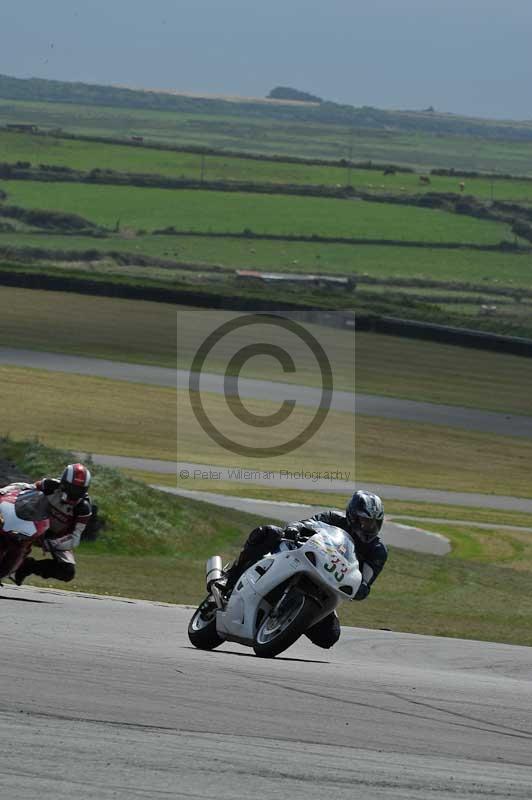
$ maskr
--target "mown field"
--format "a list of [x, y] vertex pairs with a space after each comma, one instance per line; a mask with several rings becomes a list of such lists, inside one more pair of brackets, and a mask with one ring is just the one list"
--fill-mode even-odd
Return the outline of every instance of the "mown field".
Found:
[[[69, 353], [130, 362], [172, 367], [189, 367], [195, 343], [217, 326], [233, 318], [233, 312], [179, 307], [169, 304], [0, 287], [0, 339], [5, 346]], [[359, 332], [355, 336], [355, 383], [356, 391], [530, 415], [532, 391], [532, 360], [521, 357], [404, 338]], [[277, 365], [258, 370], [251, 359], [242, 372], [243, 377], [281, 379]], [[343, 340], [334, 329], [319, 329], [318, 338], [334, 356], [340, 349], [333, 342]], [[224, 372], [228, 363], [222, 359], [209, 361], [211, 371]], [[292, 378], [297, 382], [315, 384], [317, 379], [308, 373]], [[350, 337], [343, 349], [347, 358], [352, 346]], [[282, 373], [282, 381], [291, 381], [290, 373]], [[181, 332], [178, 350], [177, 337], [178, 325]], [[342, 357], [337, 362], [341, 375]]]
[[373, 192], [417, 193], [430, 191], [463, 193], [485, 199], [532, 203], [532, 181], [486, 177], [466, 178], [432, 175], [429, 184], [420, 183], [419, 170], [413, 173], [384, 174], [383, 170], [378, 170], [254, 160], [232, 156], [179, 152], [113, 144], [103, 145], [97, 142], [81, 141], [57, 137], [17, 133], [0, 130], [0, 161], [9, 163], [28, 162], [35, 166], [40, 164], [62, 166], [77, 170], [89, 171], [96, 168], [141, 174], [155, 174], [178, 178], [190, 178], [202, 180], [231, 180], [295, 184], [306, 184], [336, 186], [348, 186]]
[[[418, 633], [532, 645], [532, 602], [529, 589], [532, 566], [532, 540], [529, 534], [500, 530], [487, 532], [465, 523], [461, 528], [446, 525], [445, 534], [452, 540], [453, 550], [449, 556], [435, 557], [390, 548], [389, 562], [365, 603], [341, 604], [340, 613], [341, 623], [371, 628], [387, 628]], [[97, 499], [105, 526], [96, 541], [83, 543], [77, 552], [77, 574], [73, 583], [63, 584], [31, 577], [29, 583], [79, 591], [172, 602], [195, 604], [201, 600], [204, 592], [204, 561], [209, 556], [218, 552], [228, 560], [235, 556], [243, 539], [259, 520], [249, 515], [155, 492], [113, 470], [94, 467], [93, 497]], [[34, 443], [3, 440], [0, 444], [0, 456], [13, 462], [30, 477], [59, 473], [71, 454], [50, 450]], [[147, 514], [152, 522], [148, 530], [143, 521]]]
[[181, 231], [196, 232], [204, 231], [241, 233], [247, 229], [259, 235], [266, 234], [341, 237], [358, 237], [370, 239], [389, 239], [405, 241], [495, 244], [505, 240], [515, 240], [509, 225], [436, 210], [362, 201], [261, 195], [193, 190], [179, 191], [153, 188], [102, 186], [66, 183], [43, 184], [39, 181], [3, 181], [9, 204], [52, 211], [67, 210], [103, 227], [151, 231], [172, 226]]
[[[268, 470], [341, 470], [354, 480], [441, 489], [532, 497], [528, 468], [532, 462], [532, 440], [477, 433], [435, 425], [412, 423], [367, 416], [356, 416], [340, 412], [330, 412], [324, 425], [306, 444], [286, 455], [260, 458], [235, 454], [212, 441], [200, 427], [192, 411], [187, 393], [152, 386], [13, 367], [0, 367], [0, 377], [3, 387], [3, 410], [0, 434], [23, 438], [37, 437], [47, 445], [84, 452], [152, 458], [190, 462]], [[284, 440], [281, 425], [272, 433], [236, 421], [223, 396], [203, 393], [202, 398], [208, 416], [223, 433], [247, 445], [268, 446]], [[297, 407], [290, 417], [290, 432], [299, 432], [314, 415], [314, 410]], [[251, 399], [244, 404], [250, 412], [263, 416], [278, 411], [278, 404]], [[58, 398], [61, 398], [61, 410], [58, 414]]]
[[219, 114], [158, 111], [56, 103], [35, 102], [0, 99], [0, 124], [15, 123], [35, 124], [46, 129], [60, 128], [73, 133], [117, 137], [143, 136], [154, 142], [183, 145], [198, 145], [242, 151], [335, 159], [372, 160], [376, 162], [390, 162], [425, 169], [437, 167], [483, 171], [496, 171], [518, 175], [532, 175], [532, 143], [461, 135], [432, 135], [428, 133], [354, 129], [347, 125], [306, 123], [298, 121], [260, 119], [246, 112], [246, 105], [239, 107], [240, 115], [223, 116]]

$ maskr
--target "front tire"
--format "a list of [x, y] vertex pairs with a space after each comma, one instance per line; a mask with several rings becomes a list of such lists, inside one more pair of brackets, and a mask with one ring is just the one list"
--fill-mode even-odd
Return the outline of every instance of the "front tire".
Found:
[[216, 607], [211, 598], [207, 597], [194, 613], [189, 623], [188, 630], [189, 640], [194, 647], [204, 650], [212, 650], [219, 646], [224, 641], [219, 635], [216, 629]]
[[[294, 644], [297, 640], [308, 628], [319, 611], [318, 603], [312, 598], [303, 594], [299, 591], [293, 590], [283, 604], [286, 610], [277, 615], [270, 613], [262, 621], [256, 633], [253, 649], [258, 657], [267, 658], [273, 658]], [[286, 607], [286, 602], [289, 598], [292, 602]]]

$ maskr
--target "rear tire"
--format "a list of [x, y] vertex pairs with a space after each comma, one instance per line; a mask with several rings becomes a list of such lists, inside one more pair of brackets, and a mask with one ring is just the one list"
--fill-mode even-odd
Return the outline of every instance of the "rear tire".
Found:
[[253, 648], [257, 657], [268, 658], [273, 658], [294, 644], [297, 640], [308, 628], [319, 611], [318, 603], [312, 598], [294, 589], [293, 594], [294, 602], [289, 611], [277, 620], [269, 614], [261, 623], [257, 631]]
[[216, 606], [210, 612], [209, 607], [213, 598], [207, 597], [194, 613], [189, 623], [188, 630], [189, 639], [192, 645], [199, 649], [206, 650], [213, 650], [225, 641], [217, 633], [216, 626]]

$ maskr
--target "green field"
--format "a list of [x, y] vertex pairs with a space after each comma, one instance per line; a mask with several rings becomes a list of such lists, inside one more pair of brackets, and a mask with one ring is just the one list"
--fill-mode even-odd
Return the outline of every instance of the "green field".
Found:
[[413, 131], [409, 133], [391, 130], [356, 129], [346, 124], [324, 124], [285, 119], [262, 119], [246, 111], [246, 105], [239, 105], [239, 115], [158, 111], [58, 103], [0, 100], [0, 124], [17, 122], [35, 124], [46, 129], [60, 128], [73, 133], [117, 137], [143, 136], [154, 142], [183, 145], [198, 145], [251, 152], [337, 159], [352, 157], [354, 161], [390, 162], [425, 169], [436, 167], [484, 171], [496, 171], [518, 175], [532, 175], [532, 142], [448, 134], [438, 135]]
[[492, 199], [526, 203], [532, 202], [532, 182], [517, 179], [511, 180], [502, 179], [431, 176], [430, 185], [420, 183], [418, 172], [385, 175], [382, 170], [375, 170], [253, 160], [227, 155], [201, 155], [197, 153], [175, 152], [114, 144], [103, 145], [97, 142], [71, 140], [54, 136], [41, 136], [0, 130], [0, 160], [10, 163], [29, 162], [34, 166], [42, 164], [68, 167], [76, 170], [109, 169], [121, 172], [155, 174], [176, 178], [191, 178], [199, 180], [231, 180], [293, 184], [307, 184], [337, 186], [349, 185], [360, 190], [368, 190], [372, 192], [415, 193], [431, 191], [460, 193], [464, 182], [464, 193], [488, 200]]
[[310, 236], [317, 233], [323, 236], [395, 239], [403, 241], [448, 242], [491, 244], [514, 238], [507, 224], [480, 220], [437, 210], [355, 200], [341, 200], [185, 190], [181, 191], [132, 187], [97, 186], [67, 183], [50, 184], [28, 181], [7, 181], [2, 184], [8, 195], [7, 202], [12, 205], [56, 211], [61, 210], [80, 215], [94, 223], [113, 229], [119, 223], [122, 228], [152, 230], [173, 226], [177, 229], [193, 232], [200, 231], [239, 232], [249, 229], [258, 234], [301, 235]]
[[[28, 233], [0, 233], [0, 247], [30, 247], [64, 251], [114, 251], [166, 259], [178, 262], [198, 264], [198, 270], [207, 266], [222, 266], [229, 270], [238, 268], [300, 273], [304, 272], [342, 275], [353, 274], [381, 279], [390, 278], [416, 278], [447, 282], [466, 282], [494, 288], [518, 286], [532, 288], [531, 253], [477, 251], [465, 248], [451, 249], [299, 242], [280, 242], [257, 238], [252, 240], [218, 237], [148, 235], [128, 237], [114, 235], [104, 238]], [[154, 274], [156, 267], [148, 267], [146, 274]]]
[[[234, 316], [233, 312], [178, 307], [169, 304], [0, 287], [0, 340], [12, 346], [92, 356], [114, 360], [173, 367], [190, 365], [194, 342]], [[531, 414], [532, 380], [532, 359], [405, 338], [358, 332], [355, 338], [356, 391], [523, 414]], [[252, 359], [243, 372], [243, 376], [279, 380], [279, 371], [273, 365], [268, 372], [254, 370]], [[182, 333], [178, 363], [176, 337], [178, 320]], [[214, 371], [225, 371], [226, 363], [214, 361], [209, 367]], [[334, 329], [329, 329], [318, 336], [338, 336]], [[296, 381], [305, 382], [304, 377], [296, 376]], [[283, 380], [290, 381], [290, 375], [284, 375]]]
[[[52, 221], [43, 216], [18, 220], [0, 215], [0, 247], [4, 247], [2, 272], [13, 270], [19, 262], [25, 271], [47, 272], [59, 278], [98, 277], [112, 283], [144, 285], [181, 291], [197, 290], [234, 297], [260, 297], [310, 305], [323, 305], [521, 336], [532, 335], [531, 301], [515, 290], [532, 287], [528, 241], [514, 234], [511, 224], [478, 218], [470, 199], [465, 214], [395, 203], [203, 190], [179, 190], [57, 182], [3, 180], [7, 203], [35, 211], [73, 213], [106, 230], [103, 239], [54, 234], [38, 235], [34, 225], [49, 226]], [[227, 177], [263, 181], [324, 182], [334, 186], [343, 172], [338, 168], [185, 153], [0, 131], [0, 142], [12, 161], [31, 161], [35, 166], [47, 162], [88, 169], [99, 154], [103, 159], [99, 168], [139, 169], [175, 176], [181, 175]], [[234, 277], [237, 268], [284, 272], [358, 276], [357, 289], [322, 291], [310, 285], [257, 285]], [[495, 182], [511, 194], [528, 188], [527, 181], [501, 181], [478, 178], [468, 188], [483, 197], [492, 193]], [[384, 185], [371, 184], [372, 193], [400, 189], [397, 179], [406, 179], [405, 193], [419, 191], [419, 175], [398, 174], [386, 177]], [[377, 173], [352, 169], [347, 177], [366, 191]], [[434, 177], [429, 189], [450, 190], [456, 179]], [[483, 251], [475, 248], [521, 244], [521, 250]], [[442, 285], [406, 287], [396, 281], [430, 281]], [[153, 231], [169, 229], [188, 234], [183, 236], [152, 235]], [[90, 265], [87, 256], [76, 258], [79, 247], [93, 252]], [[290, 241], [290, 237], [323, 238], [329, 241]], [[335, 243], [334, 239], [359, 239], [362, 244]], [[109, 253], [128, 253], [128, 264]], [[157, 258], [170, 262], [164, 265], [148, 263]], [[466, 294], [467, 284], [475, 284], [474, 293]], [[39, 253], [22, 252], [29, 247], [38, 248]]]

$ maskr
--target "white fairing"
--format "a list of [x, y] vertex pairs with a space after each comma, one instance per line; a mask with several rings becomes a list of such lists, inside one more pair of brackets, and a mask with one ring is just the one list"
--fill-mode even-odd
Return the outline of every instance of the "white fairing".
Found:
[[268, 611], [271, 605], [266, 598], [276, 587], [298, 574], [305, 575], [314, 584], [321, 599], [321, 611], [314, 621], [318, 621], [334, 610], [341, 600], [353, 599], [360, 585], [362, 579], [352, 540], [342, 529], [320, 523], [316, 528], [316, 532], [307, 542], [295, 549], [287, 549], [288, 545], [282, 545], [280, 552], [267, 556], [248, 569], [237, 582], [225, 609], [217, 611], [217, 631], [222, 638], [253, 645], [259, 610]]
[[15, 507], [14, 503], [4, 501], [0, 503], [0, 514], [3, 521], [2, 527], [5, 532], [15, 532], [30, 537], [34, 536], [37, 530], [36, 526], [32, 521], [19, 519], [15, 511]]

